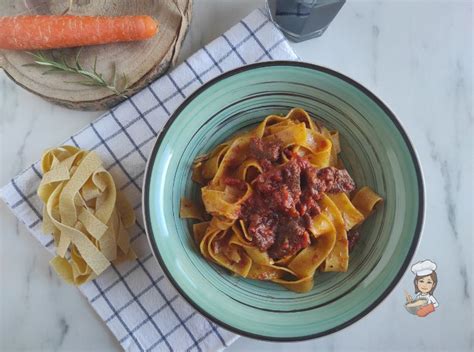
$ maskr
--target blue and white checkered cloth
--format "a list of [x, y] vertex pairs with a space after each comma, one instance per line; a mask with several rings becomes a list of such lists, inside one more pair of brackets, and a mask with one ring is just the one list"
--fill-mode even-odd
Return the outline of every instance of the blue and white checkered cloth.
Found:
[[[238, 336], [217, 326], [196, 312], [177, 292], [164, 275], [156, 260], [152, 256], [145, 234], [141, 213], [141, 200], [142, 184], [146, 160], [158, 134], [170, 116], [183, 101], [188, 96], [205, 82], [226, 71], [245, 64], [276, 59], [287, 60], [298, 59], [283, 36], [260, 10], [256, 10], [229, 30], [186, 60], [179, 66], [134, 96], [128, 99], [67, 140], [65, 144], [75, 145], [98, 153], [113, 176], [117, 185], [134, 206], [138, 221], [131, 234], [131, 242], [138, 256], [137, 261], [112, 266], [98, 278], [80, 287], [80, 291], [85, 295], [92, 306], [111, 330], [126, 351], [208, 351], [221, 350], [233, 342]], [[38, 161], [0, 190], [0, 196], [30, 231], [50, 252], [54, 251], [52, 236], [41, 234], [42, 215], [40, 200], [35, 193], [42, 177]]]

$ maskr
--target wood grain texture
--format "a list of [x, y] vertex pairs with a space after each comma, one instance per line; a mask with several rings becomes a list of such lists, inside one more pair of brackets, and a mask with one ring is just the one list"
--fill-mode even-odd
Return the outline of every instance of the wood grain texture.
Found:
[[[107, 79], [113, 76], [114, 64], [118, 73], [127, 75], [129, 89], [126, 95], [132, 95], [164, 73], [176, 60], [191, 19], [192, 0], [133, 0], [129, 1], [113, 0], [75, 0], [68, 13], [74, 15], [150, 15], [159, 21], [159, 32], [154, 38], [144, 41], [83, 47], [80, 57], [81, 64], [86, 68], [92, 68], [96, 56], [97, 58], [97, 71], [104, 74]], [[0, 66], [12, 80], [29, 91], [57, 104], [73, 109], [88, 110], [103, 110], [113, 106], [125, 98], [115, 95], [106, 88], [89, 87], [64, 81], [72, 81], [81, 79], [65, 74], [59, 73], [43, 75], [45, 68], [36, 66], [23, 66], [32, 62], [32, 57], [25, 52], [0, 50]], [[58, 0], [26, 1], [9, 0], [0, 5], [1, 15], [35, 14], [60, 14], [67, 10], [67, 2]], [[72, 62], [78, 49], [59, 49]], [[55, 49], [51, 54], [60, 51]]]

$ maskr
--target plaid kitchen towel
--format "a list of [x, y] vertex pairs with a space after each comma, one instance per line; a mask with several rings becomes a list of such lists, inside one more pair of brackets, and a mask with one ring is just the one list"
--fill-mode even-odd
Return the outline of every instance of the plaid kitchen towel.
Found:
[[[81, 291], [127, 351], [208, 351], [221, 350], [233, 342], [238, 336], [219, 327], [196, 312], [177, 292], [167, 279], [151, 253], [144, 230], [141, 205], [142, 183], [146, 161], [158, 134], [170, 116], [183, 101], [188, 96], [205, 82], [226, 71], [245, 64], [276, 59], [291, 60], [298, 59], [283, 36], [260, 10], [256, 10], [229, 30], [186, 60], [171, 72], [165, 75], [140, 92], [109, 111], [69, 139], [65, 143], [97, 152], [114, 178], [117, 185], [134, 206], [138, 221], [131, 233], [131, 242], [138, 256], [136, 261], [111, 267], [98, 278], [80, 287]], [[42, 213], [40, 199], [35, 195], [42, 176], [38, 161], [0, 190], [0, 195], [19, 219], [50, 252], [54, 251], [52, 236], [41, 234]]]

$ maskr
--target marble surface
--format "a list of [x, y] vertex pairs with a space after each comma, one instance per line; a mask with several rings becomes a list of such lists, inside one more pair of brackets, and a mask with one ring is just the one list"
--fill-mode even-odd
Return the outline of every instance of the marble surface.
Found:
[[[426, 215], [422, 238], [413, 262], [428, 258], [437, 262], [439, 283], [434, 294], [440, 305], [437, 311], [423, 319], [407, 314], [404, 308], [404, 288], [413, 294], [413, 274], [408, 271], [394, 290], [373, 312], [348, 328], [326, 337], [299, 343], [276, 344], [241, 338], [226, 351], [340, 350], [345, 351], [474, 351], [473, 304], [473, 180], [472, 162], [473, 158], [473, 4], [469, 1], [348, 1], [322, 38], [292, 45], [303, 60], [335, 69], [359, 81], [386, 102], [400, 119], [416, 148], [424, 171], [426, 191]], [[48, 267], [49, 256], [7, 209], [5, 205], [0, 203], [0, 351], [83, 351], [87, 350], [118, 351], [120, 346], [77, 289], [61, 283]], [[57, 144], [99, 115], [99, 112], [76, 112], [55, 106], [14, 85], [4, 74], [0, 71], [0, 185], [5, 184], [12, 177], [39, 158], [42, 150]], [[196, 0], [192, 24], [181, 54], [181, 60], [215, 37], [263, 2], [259, 1], [224, 1]]]

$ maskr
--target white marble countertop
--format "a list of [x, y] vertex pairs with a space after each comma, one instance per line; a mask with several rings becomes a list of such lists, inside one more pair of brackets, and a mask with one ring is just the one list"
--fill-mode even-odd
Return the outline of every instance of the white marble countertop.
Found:
[[[436, 312], [423, 319], [407, 314], [404, 308], [404, 288], [413, 294], [413, 274], [408, 271], [393, 292], [369, 315], [347, 328], [329, 336], [305, 342], [278, 344], [241, 338], [226, 351], [340, 350], [345, 351], [470, 351], [474, 350], [473, 309], [473, 219], [473, 105], [473, 4], [469, 1], [348, 1], [322, 38], [292, 45], [303, 60], [332, 68], [352, 77], [374, 92], [391, 107], [406, 129], [417, 151], [424, 171], [426, 191], [426, 217], [422, 238], [413, 262], [428, 258], [437, 262], [439, 283], [435, 295], [440, 305]], [[48, 267], [49, 255], [1, 202], [0, 269], [0, 351], [39, 350], [72, 351], [118, 351], [121, 347], [76, 288], [61, 283]], [[0, 138], [1, 144], [0, 185], [7, 183], [9, 179], [39, 158], [43, 149], [56, 145], [101, 114], [97, 112], [77, 112], [54, 106], [16, 86], [0, 71]], [[213, 39], [253, 9], [261, 5], [262, 1], [224, 1], [196, 0], [194, 8], [193, 21], [181, 55], [182, 59]]]

